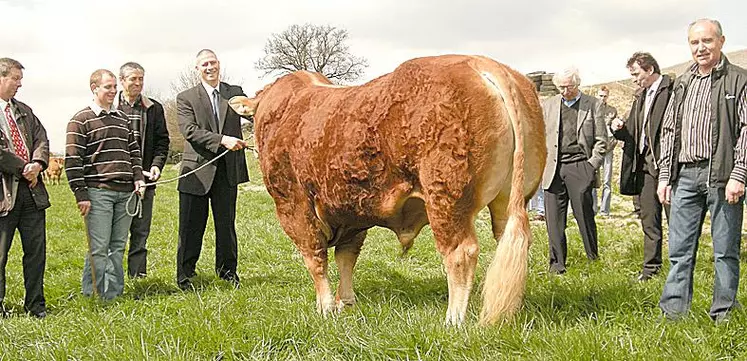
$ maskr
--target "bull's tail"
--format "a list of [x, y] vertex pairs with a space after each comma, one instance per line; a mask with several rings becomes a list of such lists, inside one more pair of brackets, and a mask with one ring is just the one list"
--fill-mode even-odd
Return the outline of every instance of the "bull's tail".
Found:
[[520, 97], [512, 81], [505, 80], [514, 78], [510, 73], [501, 68], [503, 73], [495, 79], [513, 129], [514, 141], [514, 147], [512, 167], [511, 188], [507, 210], [508, 217], [505, 229], [500, 239], [493, 259], [486, 273], [483, 289], [483, 306], [479, 320], [483, 324], [492, 324], [498, 321], [510, 318], [520, 309], [524, 293], [528, 269], [528, 251], [531, 240], [528, 216], [525, 207], [524, 141], [521, 120], [518, 115], [516, 99]]

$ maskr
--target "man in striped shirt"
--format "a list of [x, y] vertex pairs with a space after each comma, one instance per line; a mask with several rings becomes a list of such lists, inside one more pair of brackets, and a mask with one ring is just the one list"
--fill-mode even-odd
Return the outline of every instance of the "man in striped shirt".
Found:
[[658, 196], [663, 204], [671, 204], [669, 231], [669, 247], [670, 269], [659, 304], [667, 318], [677, 319], [689, 311], [693, 294], [693, 271], [702, 227], [706, 211], [710, 211], [715, 273], [714, 293], [709, 314], [714, 321], [724, 319], [733, 308], [739, 306], [736, 297], [739, 279], [739, 262], [744, 194], [747, 175], [747, 71], [731, 64], [721, 51], [725, 40], [720, 23], [710, 19], [700, 19], [689, 25], [688, 41], [695, 64], [677, 79], [663, 121]]
[[75, 196], [81, 215], [85, 217], [87, 225], [89, 253], [85, 260], [82, 281], [82, 291], [84, 295], [95, 294], [104, 299], [109, 300], [122, 294], [124, 287], [123, 254], [132, 217], [128, 215], [126, 208], [128, 199], [134, 191], [142, 194], [144, 185], [139, 147], [126, 115], [112, 106], [117, 90], [117, 79], [113, 73], [104, 69], [94, 71], [90, 78], [90, 87], [94, 97], [93, 103], [73, 116], [67, 125], [65, 167], [69, 184]]

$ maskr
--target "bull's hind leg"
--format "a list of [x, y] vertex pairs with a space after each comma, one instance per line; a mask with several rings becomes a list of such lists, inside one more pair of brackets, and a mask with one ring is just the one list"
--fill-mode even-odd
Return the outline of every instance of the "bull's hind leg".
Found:
[[508, 204], [508, 195], [510, 194], [510, 190], [508, 191], [499, 193], [494, 200], [489, 203], [488, 206], [491, 215], [492, 225], [492, 231], [496, 241], [500, 240], [506, 226], [508, 218], [508, 214], [507, 210]]
[[321, 230], [321, 223], [305, 202], [293, 202], [286, 204], [277, 203], [277, 213], [281, 224], [289, 236], [294, 242], [302, 257], [314, 284], [316, 295], [316, 307], [318, 312], [325, 316], [335, 310], [335, 304], [328, 277], [328, 267], [327, 238]]
[[473, 222], [468, 216], [454, 212], [432, 212], [429, 208], [428, 212], [438, 251], [442, 254], [447, 273], [449, 296], [449, 302], [445, 321], [446, 325], [461, 325], [465, 318], [468, 302], [474, 279], [474, 275], [479, 253], [479, 248]]
[[343, 309], [346, 306], [351, 306], [355, 304], [355, 295], [353, 287], [353, 272], [364, 241], [367, 233], [365, 230], [355, 235], [348, 241], [335, 247], [335, 260], [339, 270], [340, 278], [335, 300], [338, 311]]

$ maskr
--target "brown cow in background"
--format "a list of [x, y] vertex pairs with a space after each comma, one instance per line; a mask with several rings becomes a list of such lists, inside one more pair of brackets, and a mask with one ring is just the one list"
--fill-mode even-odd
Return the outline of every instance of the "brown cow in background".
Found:
[[43, 175], [45, 183], [50, 184], [60, 184], [64, 163], [64, 158], [54, 157], [50, 157], [49, 163], [46, 170], [44, 171]]
[[[488, 324], [512, 315], [520, 308], [526, 280], [530, 234], [525, 205], [540, 183], [546, 156], [543, 118], [534, 85], [521, 74], [486, 57], [450, 55], [415, 59], [404, 63], [393, 72], [360, 86], [343, 87], [333, 85], [320, 74], [301, 71], [281, 77], [251, 99], [241, 98], [232, 99], [232, 106], [243, 114], [254, 114], [256, 138], [264, 181], [275, 202], [279, 221], [302, 255], [315, 285], [317, 310], [324, 314], [355, 302], [352, 274], [368, 228], [379, 226], [394, 230], [405, 252], [424, 225], [430, 224], [447, 271], [449, 297], [446, 324], [461, 324], [465, 316], [479, 251], [474, 222], [479, 211], [487, 206], [491, 213], [494, 237], [500, 240], [495, 257], [486, 275], [481, 321]], [[333, 247], [341, 279], [333, 299], [327, 273], [327, 247]]]

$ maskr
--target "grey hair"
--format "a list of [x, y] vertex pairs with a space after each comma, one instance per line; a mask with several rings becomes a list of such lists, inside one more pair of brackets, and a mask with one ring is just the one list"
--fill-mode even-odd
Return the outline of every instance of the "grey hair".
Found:
[[217, 57], [217, 56], [213, 50], [209, 49], [202, 49], [197, 53], [196, 58], [198, 58], [205, 54], [212, 54], [212, 55]]
[[0, 76], [4, 77], [8, 75], [11, 69], [14, 69], [23, 70], [24, 68], [22, 64], [16, 60], [10, 58], [4, 57], [5, 58], [0, 58]]
[[716, 28], [716, 35], [719, 37], [723, 36], [723, 32], [722, 27], [719, 21], [714, 19], [706, 18], [702, 18], [696, 20], [689, 24], [688, 29], [688, 33], [689, 33], [693, 26], [694, 26], [699, 23], [706, 22], [711, 24], [715, 26]]
[[135, 62], [127, 62], [120, 67], [119, 72], [119, 76], [123, 78], [124, 78], [126, 73], [128, 72], [137, 70], [144, 73], [145, 71], [143, 67], [139, 64]]
[[552, 80], [554, 85], [558, 86], [561, 79], [569, 79], [573, 81], [575, 85], [580, 85], [581, 81], [578, 69], [572, 66], [564, 69], [560, 71], [555, 73]]

